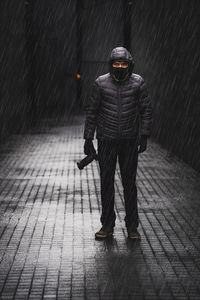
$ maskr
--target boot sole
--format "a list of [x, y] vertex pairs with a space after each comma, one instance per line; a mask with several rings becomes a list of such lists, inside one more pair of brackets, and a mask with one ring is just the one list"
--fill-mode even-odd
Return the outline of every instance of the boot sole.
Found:
[[101, 235], [95, 234], [95, 237], [98, 238], [103, 239], [113, 236], [113, 233], [110, 233], [106, 235]]
[[140, 236], [132, 237], [128, 236], [129, 239], [134, 240], [141, 240], [141, 237]]

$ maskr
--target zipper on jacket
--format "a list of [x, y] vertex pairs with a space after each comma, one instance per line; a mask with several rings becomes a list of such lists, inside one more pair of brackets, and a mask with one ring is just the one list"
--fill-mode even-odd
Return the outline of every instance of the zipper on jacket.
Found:
[[121, 135], [120, 125], [121, 121], [121, 90], [119, 85], [118, 90], [118, 136], [120, 139]]

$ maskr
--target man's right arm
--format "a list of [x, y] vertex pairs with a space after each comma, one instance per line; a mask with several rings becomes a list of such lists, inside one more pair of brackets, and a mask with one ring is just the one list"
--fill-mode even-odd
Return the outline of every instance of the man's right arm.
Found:
[[100, 94], [100, 88], [97, 82], [97, 80], [95, 80], [94, 84], [93, 84], [90, 96], [86, 108], [86, 117], [85, 121], [83, 138], [86, 139], [92, 139], [94, 138], [94, 134], [96, 127], [97, 123], [98, 111], [99, 113], [100, 99], [101, 95]]

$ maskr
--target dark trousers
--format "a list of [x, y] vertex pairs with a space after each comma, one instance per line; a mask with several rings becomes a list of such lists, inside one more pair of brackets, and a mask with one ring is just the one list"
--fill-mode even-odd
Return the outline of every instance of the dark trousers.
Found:
[[97, 145], [98, 157], [100, 170], [101, 192], [101, 196], [102, 212], [100, 220], [104, 228], [113, 228], [115, 225], [116, 215], [114, 209], [114, 195], [115, 197], [114, 183], [115, 173], [117, 158], [118, 157], [119, 164], [122, 181], [124, 195], [125, 209], [125, 223], [128, 230], [133, 230], [137, 228], [139, 224], [138, 217], [137, 195], [136, 178], [138, 159], [138, 139], [122, 140], [105, 140], [97, 139]]

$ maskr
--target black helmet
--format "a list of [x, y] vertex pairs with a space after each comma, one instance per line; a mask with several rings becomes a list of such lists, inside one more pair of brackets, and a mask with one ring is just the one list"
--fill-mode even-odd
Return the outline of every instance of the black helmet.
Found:
[[130, 53], [126, 48], [122, 47], [117, 47], [112, 50], [109, 61], [109, 71], [112, 76], [113, 76], [113, 69], [112, 65], [114, 61], [123, 61], [128, 63], [128, 76], [125, 78], [128, 79], [130, 77], [133, 71], [134, 66], [134, 62], [132, 57]]

